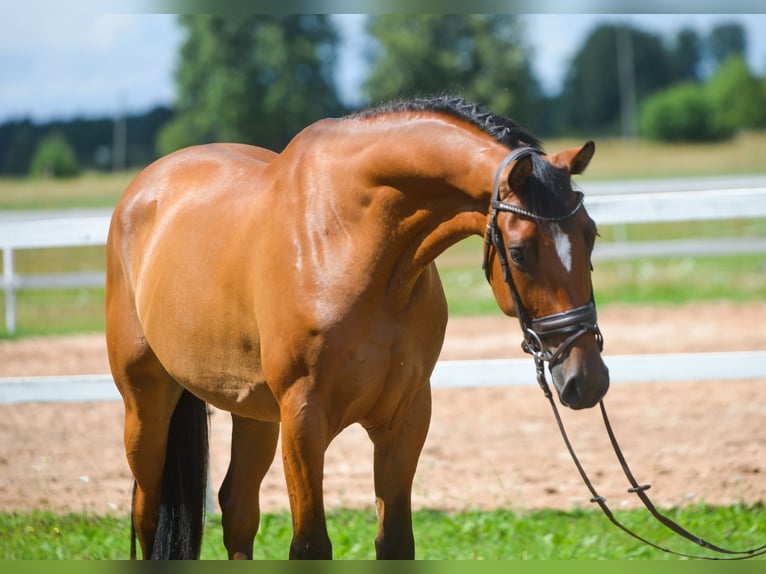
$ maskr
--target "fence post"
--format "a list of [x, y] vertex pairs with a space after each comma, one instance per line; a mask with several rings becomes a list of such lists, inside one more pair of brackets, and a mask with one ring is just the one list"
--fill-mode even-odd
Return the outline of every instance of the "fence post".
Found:
[[13, 253], [12, 247], [7, 245], [3, 247], [3, 286], [5, 293], [5, 324], [7, 333], [11, 334], [15, 333], [16, 327], [15, 282], [14, 274]]

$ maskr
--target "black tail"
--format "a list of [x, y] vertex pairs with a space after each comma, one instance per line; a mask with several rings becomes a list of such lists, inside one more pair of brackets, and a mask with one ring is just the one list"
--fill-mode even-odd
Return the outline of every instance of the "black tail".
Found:
[[151, 559], [199, 559], [204, 523], [205, 500], [208, 472], [208, 415], [206, 403], [184, 390], [171, 419], [163, 478], [162, 497], [158, 518], [158, 526], [151, 554]]

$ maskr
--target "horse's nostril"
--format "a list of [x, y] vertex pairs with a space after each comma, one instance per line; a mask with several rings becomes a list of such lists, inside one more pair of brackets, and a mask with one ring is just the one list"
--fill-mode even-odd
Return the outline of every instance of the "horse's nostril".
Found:
[[596, 405], [601, 399], [607, 391], [609, 387], [608, 371], [605, 370], [603, 377], [595, 379], [581, 374], [570, 376], [561, 388], [559, 394], [561, 402], [566, 406], [574, 410], [585, 409]]
[[573, 377], [568, 379], [560, 393], [560, 400], [567, 406], [573, 408], [577, 408], [580, 400], [580, 385], [577, 377]]

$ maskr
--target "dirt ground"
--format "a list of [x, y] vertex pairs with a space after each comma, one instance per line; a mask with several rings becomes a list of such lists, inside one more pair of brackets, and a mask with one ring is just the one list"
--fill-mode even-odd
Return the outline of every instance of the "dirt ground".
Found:
[[[617, 435], [638, 480], [652, 483], [650, 494], [658, 505], [673, 506], [702, 501], [713, 504], [766, 502], [766, 380], [613, 384], [605, 401]], [[523, 387], [435, 390], [432, 424], [415, 479], [413, 501], [415, 508], [510, 508], [518, 510], [547, 507], [567, 509], [590, 506], [589, 496], [567, 454], [546, 400], [535, 385]], [[131, 481], [122, 446], [122, 403], [0, 404], [0, 511], [39, 509], [122, 514], [129, 509]], [[766, 303], [711, 303], [685, 306], [609, 307], [600, 312], [600, 323], [606, 340], [605, 357], [608, 365], [609, 354], [757, 350], [766, 349]], [[0, 341], [0, 376], [108, 373], [102, 335]], [[325, 476], [326, 506], [374, 509], [371, 444], [360, 426], [351, 426], [334, 441], [327, 452]], [[612, 455], [597, 410], [562, 413], [575, 448], [600, 493], [616, 508], [637, 506]], [[512, 319], [493, 317], [450, 319], [442, 359], [520, 357], [518, 324]], [[226, 412], [212, 412], [211, 474], [214, 491], [221, 483], [228, 461], [230, 421]], [[279, 455], [262, 487], [262, 506], [265, 511], [286, 509], [288, 504]]]

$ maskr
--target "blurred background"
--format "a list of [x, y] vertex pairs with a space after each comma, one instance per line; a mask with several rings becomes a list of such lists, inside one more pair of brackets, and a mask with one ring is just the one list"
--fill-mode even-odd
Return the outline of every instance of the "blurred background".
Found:
[[[0, 174], [23, 175], [47, 170], [50, 175], [73, 175], [82, 170], [117, 170], [143, 165], [158, 155], [189, 144], [223, 140], [253, 143], [279, 149], [309, 122], [394, 98], [452, 92], [511, 117], [544, 138], [615, 136], [662, 141], [719, 141], [766, 126], [766, 15], [570, 14], [508, 15], [164, 15], [160, 14], [100, 15], [58, 13], [10, 15], [0, 38]], [[52, 163], [44, 158], [56, 149], [61, 157]]]

